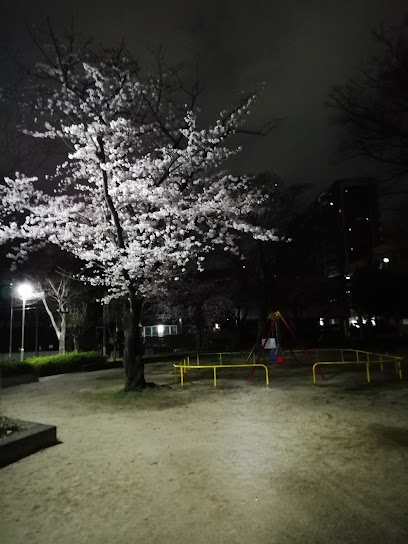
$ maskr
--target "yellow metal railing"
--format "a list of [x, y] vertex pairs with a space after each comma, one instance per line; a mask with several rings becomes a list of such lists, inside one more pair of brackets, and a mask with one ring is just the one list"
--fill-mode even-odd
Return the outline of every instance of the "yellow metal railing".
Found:
[[[212, 353], [202, 353], [201, 355], [197, 353], [195, 356], [188, 356], [183, 359], [183, 364], [187, 369], [194, 368], [200, 365], [200, 359], [207, 358], [212, 358], [217, 357], [217, 363], [220, 367], [224, 365], [223, 361], [223, 357], [228, 356], [233, 356], [246, 355], [247, 352], [216, 352]], [[253, 354], [253, 362], [255, 362], [255, 354]], [[209, 366], [212, 366], [216, 363], [213, 363]]]
[[[268, 368], [263, 364], [221, 364], [221, 353], [220, 356], [220, 364], [200, 365], [201, 364], [190, 365], [189, 357], [183, 360], [183, 362], [178, 364], [174, 364], [175, 372], [175, 382], [177, 382], [177, 368], [180, 372], [180, 380], [181, 386], [184, 386], [184, 375], [187, 370], [204, 369], [213, 369], [213, 373], [214, 387], [218, 386], [217, 385], [217, 369], [234, 368], [245, 368], [262, 367], [265, 369], [266, 385], [269, 389], [269, 375]], [[197, 354], [197, 358], [199, 357]]]
[[[322, 350], [311, 350], [311, 353], [315, 353], [315, 362], [312, 369], [314, 383], [316, 386], [316, 367], [322, 365], [337, 365], [360, 364], [364, 364], [366, 368], [366, 373], [367, 381], [369, 384], [371, 380], [370, 373], [370, 365], [375, 364], [379, 364], [382, 372], [384, 368], [383, 364], [390, 363], [395, 364], [395, 370], [401, 381], [402, 379], [402, 373], [401, 364], [402, 358], [397, 356], [380, 354], [360, 350], [346, 349], [324, 349]], [[338, 360], [328, 361], [319, 360], [319, 352], [330, 353], [338, 353]]]

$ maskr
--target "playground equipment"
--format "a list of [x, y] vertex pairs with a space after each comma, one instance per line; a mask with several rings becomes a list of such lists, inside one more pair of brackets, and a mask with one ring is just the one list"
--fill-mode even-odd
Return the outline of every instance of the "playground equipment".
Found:
[[[246, 383], [250, 383], [257, 367], [263, 367], [265, 371], [266, 384], [269, 388], [269, 372], [267, 366], [259, 361], [266, 350], [270, 351], [272, 361], [279, 365], [283, 364], [290, 353], [298, 364], [299, 362], [299, 355], [303, 355], [312, 366], [313, 382], [316, 386], [316, 370], [325, 382], [326, 378], [319, 367], [323, 365], [336, 365], [365, 364], [367, 381], [370, 384], [370, 365], [379, 364], [382, 372], [386, 363], [393, 363], [398, 376], [402, 381], [401, 357], [385, 354], [380, 354], [359, 350], [343, 348], [333, 349], [319, 349], [307, 350], [299, 344], [297, 337], [279, 311], [269, 314], [267, 325], [261, 333], [246, 359], [244, 364], [225, 364], [225, 356], [236, 356], [241, 352], [221, 352], [206, 354], [197, 354], [193, 363], [193, 357], [185, 357], [182, 362], [173, 365], [175, 372], [175, 382], [177, 382], [177, 373], [180, 372], [180, 384], [184, 386], [184, 376], [188, 370], [197, 369], [213, 369], [214, 387], [217, 387], [217, 370], [224, 368], [252, 368]], [[290, 350], [283, 352], [281, 348], [279, 330], [278, 325], [281, 321], [291, 335], [301, 348], [300, 350]], [[216, 363], [213, 359], [208, 363], [202, 364], [202, 358], [217, 358]], [[315, 355], [314, 361], [310, 353]], [[335, 360], [330, 360], [333, 356]]]
[[[262, 356], [268, 348], [268, 345], [274, 345], [269, 343], [272, 337], [275, 339], [275, 348], [271, 348], [271, 355], [273, 360], [278, 364], [282, 364], [286, 361], [279, 342], [279, 334], [278, 323], [281, 321], [299, 346], [301, 347], [301, 351], [305, 354], [310, 363], [314, 366], [314, 362], [309, 353], [303, 346], [301, 346], [295, 334], [282, 315], [278, 310], [268, 316], [267, 326], [270, 320], [270, 325], [268, 329], [265, 338], [263, 338], [263, 330], [261, 333], [248, 356], [246, 362], [247, 365], [252, 357], [254, 357], [255, 351], [261, 341], [261, 347], [258, 352], [258, 356], [251, 365], [253, 367], [246, 383], [250, 383], [254, 374], [256, 366]], [[318, 372], [324, 381], [325, 377], [320, 368], [317, 368]]]
[[[301, 357], [305, 356], [310, 363], [310, 353], [313, 354], [315, 361], [312, 368], [313, 383], [317, 386], [316, 371], [319, 371], [319, 365], [365, 365], [367, 382], [371, 383], [371, 376], [370, 371], [372, 365], [379, 364], [382, 372], [385, 364], [394, 364], [396, 373], [401, 381], [402, 379], [402, 357], [385, 354], [380, 354], [359, 350], [343, 348], [331, 349], [288, 350], [282, 353], [282, 357], [288, 359], [290, 353], [297, 363], [301, 363]], [[180, 375], [180, 383], [184, 387], [184, 377], [189, 370], [202, 369], [213, 369], [213, 375], [214, 387], [217, 387], [217, 371], [221, 370], [225, 368], [231, 369], [236, 368], [246, 368], [250, 367], [252, 372], [258, 367], [263, 367], [265, 371], [266, 386], [269, 387], [269, 371], [266, 364], [256, 363], [256, 354], [252, 352], [252, 362], [243, 364], [231, 364], [227, 362], [229, 357], [235, 358], [241, 356], [243, 352], [219, 352], [215, 353], [196, 354], [194, 357], [187, 356], [179, 363], [173, 365], [175, 373], [175, 383], [177, 383], [177, 376]]]

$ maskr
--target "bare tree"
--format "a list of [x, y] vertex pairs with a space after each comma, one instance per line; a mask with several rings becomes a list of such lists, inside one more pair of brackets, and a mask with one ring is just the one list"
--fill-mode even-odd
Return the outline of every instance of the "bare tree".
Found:
[[49, 317], [59, 343], [59, 353], [64, 354], [66, 350], [67, 317], [68, 309], [73, 297], [72, 284], [72, 280], [67, 276], [61, 274], [53, 278], [47, 276], [44, 281], [40, 282], [42, 294], [41, 300]]
[[334, 120], [344, 126], [346, 133], [341, 149], [350, 157], [364, 157], [381, 165], [387, 177], [397, 179], [408, 173], [408, 15], [401, 27], [381, 28], [373, 32], [374, 40], [381, 50], [381, 54], [372, 58], [356, 77], [349, 80], [345, 84], [333, 87], [329, 95], [328, 105], [335, 110]]

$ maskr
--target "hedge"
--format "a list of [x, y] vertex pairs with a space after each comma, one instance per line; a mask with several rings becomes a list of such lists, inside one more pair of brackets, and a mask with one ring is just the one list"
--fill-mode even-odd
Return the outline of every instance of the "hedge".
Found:
[[33, 370], [32, 366], [28, 363], [10, 359], [11, 360], [0, 360], [0, 370], [1, 376], [5, 377], [12, 376], [27, 374], [33, 374]]
[[92, 351], [90, 352], [71, 352], [64, 355], [56, 355], [27, 358], [24, 362], [16, 361], [0, 361], [0, 369], [3, 376], [19, 375], [24, 374], [30, 374], [34, 373], [38, 376], [44, 376], [81, 371], [84, 366], [93, 365], [101, 365], [102, 367], [107, 364], [107, 357], [100, 354], [99, 352]]

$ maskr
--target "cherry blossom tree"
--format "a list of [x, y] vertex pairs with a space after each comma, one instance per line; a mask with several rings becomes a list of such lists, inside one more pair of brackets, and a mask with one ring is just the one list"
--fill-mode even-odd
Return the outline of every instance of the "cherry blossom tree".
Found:
[[237, 106], [221, 113], [214, 123], [204, 128], [199, 126], [197, 105], [198, 85], [189, 90], [184, 87], [177, 71], [169, 70], [162, 62], [156, 75], [143, 74], [136, 62], [124, 47], [107, 51], [97, 51], [71, 34], [65, 39], [57, 38], [50, 26], [48, 43], [37, 40], [43, 59], [34, 68], [19, 99], [24, 114], [36, 125], [26, 133], [34, 138], [59, 139], [67, 146], [67, 152], [52, 174], [39, 179], [19, 174], [5, 179], [0, 191], [3, 208], [0, 225], [0, 243], [11, 243], [11, 258], [23, 258], [40, 244], [53, 243], [78, 258], [83, 265], [82, 279], [96, 286], [103, 286], [106, 293], [105, 301], [125, 297], [127, 308], [123, 319], [125, 340], [124, 359], [127, 391], [146, 387], [139, 326], [143, 300], [177, 281], [192, 263], [200, 269], [205, 254], [220, 246], [226, 251], [236, 251], [236, 237], [245, 233], [259, 240], [275, 239], [274, 231], [250, 224], [247, 218], [252, 209], [264, 205], [265, 199], [261, 191], [251, 188], [251, 180], [244, 176], [236, 177], [221, 168], [222, 164], [239, 150], [228, 145], [228, 140], [245, 124], [256, 96], [243, 96]]

